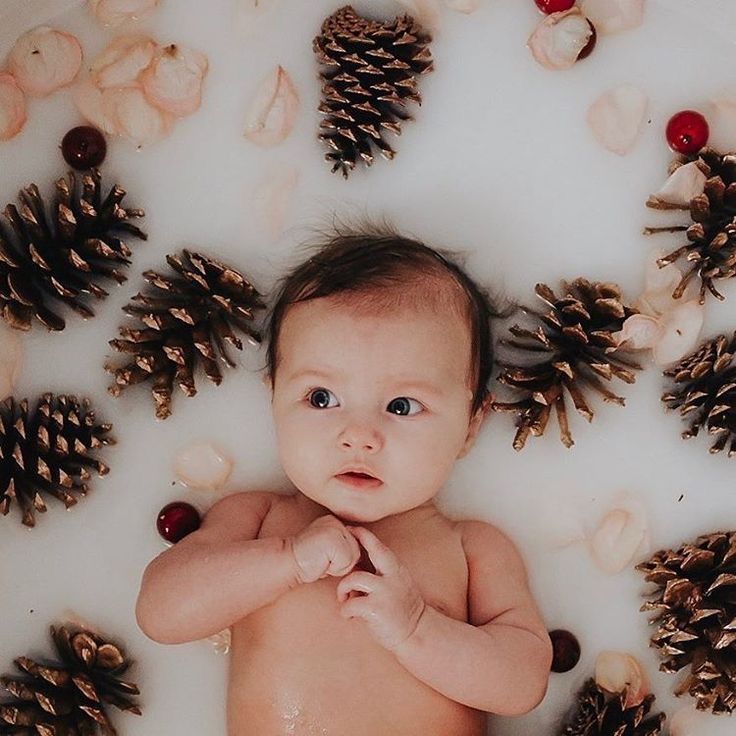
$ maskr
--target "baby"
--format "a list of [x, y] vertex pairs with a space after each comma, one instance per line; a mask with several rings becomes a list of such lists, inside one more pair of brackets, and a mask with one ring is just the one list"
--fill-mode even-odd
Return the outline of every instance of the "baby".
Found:
[[387, 232], [338, 234], [284, 280], [268, 323], [268, 379], [281, 464], [297, 491], [288, 495], [256, 491], [234, 494], [214, 504], [198, 530], [152, 561], [145, 572], [137, 605], [138, 624], [149, 637], [164, 644], [198, 640], [231, 626], [232, 632], [227, 731], [232, 736], [484, 736], [487, 713], [518, 715], [533, 709], [545, 695], [551, 660], [551, 643], [528, 586], [524, 565], [513, 543], [497, 529], [481, 521], [449, 519], [433, 502], [457, 460], [468, 454], [491, 403], [486, 385], [491, 371], [490, 299], [453, 261], [419, 242]]

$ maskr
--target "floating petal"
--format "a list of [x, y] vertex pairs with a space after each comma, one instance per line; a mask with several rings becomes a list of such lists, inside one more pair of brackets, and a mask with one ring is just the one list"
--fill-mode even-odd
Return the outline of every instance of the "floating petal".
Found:
[[92, 80], [101, 88], [136, 86], [140, 75], [151, 63], [158, 48], [156, 42], [149, 37], [141, 35], [125, 35], [114, 39], [100, 55], [96, 58], [91, 67]]
[[642, 24], [644, 11], [644, 0], [583, 0], [581, 7], [583, 12], [593, 23], [598, 31], [603, 34], [609, 34], [629, 30]]
[[276, 145], [284, 140], [292, 130], [299, 107], [299, 99], [295, 88], [288, 74], [280, 65], [260, 83], [246, 116], [246, 125], [244, 135], [255, 144], [265, 147]]
[[196, 111], [200, 106], [203, 81], [208, 69], [208, 60], [202, 53], [177, 44], [172, 44], [159, 50], [149, 68], [145, 70], [141, 76], [141, 81], [145, 95], [151, 104], [177, 117], [183, 117]]
[[39, 97], [45, 96], [71, 83], [79, 71], [82, 60], [82, 50], [78, 41], [73, 35], [45, 26], [41, 26], [22, 35], [11, 49], [8, 59], [8, 68], [20, 87], [29, 95]]
[[9, 74], [0, 72], [0, 141], [9, 140], [19, 133], [27, 120], [25, 96], [14, 77]]
[[622, 156], [628, 154], [634, 147], [639, 135], [648, 105], [648, 98], [639, 88], [626, 84], [604, 92], [588, 109], [587, 120], [594, 137], [605, 149]]
[[174, 459], [174, 471], [177, 478], [185, 486], [202, 489], [213, 490], [220, 488], [226, 483], [232, 473], [233, 461], [225, 453], [211, 443], [205, 442], [195, 442], [184, 447], [178, 451]]
[[90, 0], [90, 5], [94, 14], [103, 25], [114, 27], [129, 21], [136, 21], [146, 17], [158, 6], [160, 0]]
[[588, 43], [592, 35], [593, 31], [587, 19], [581, 12], [579, 8], [575, 6], [566, 11], [553, 13], [545, 17], [530, 36], [527, 43], [535, 60], [547, 69], [556, 70], [564, 70], [573, 66], [582, 50]]
[[610, 693], [619, 693], [627, 688], [626, 708], [631, 708], [640, 704], [649, 692], [650, 688], [646, 675], [638, 661], [632, 656], [624, 652], [604, 651], [597, 658], [595, 666], [595, 680], [597, 685]]

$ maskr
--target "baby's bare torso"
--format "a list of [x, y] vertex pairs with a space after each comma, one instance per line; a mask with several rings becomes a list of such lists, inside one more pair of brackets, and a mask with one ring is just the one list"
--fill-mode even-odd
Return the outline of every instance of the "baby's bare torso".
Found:
[[[329, 577], [291, 590], [270, 605], [260, 609], [233, 626], [228, 709], [228, 736], [481, 736], [485, 734], [486, 714], [448, 699], [415, 678], [392, 655], [372, 639], [363, 621], [341, 618], [335, 589], [340, 578]], [[467, 567], [458, 526], [441, 515], [433, 505], [372, 524], [371, 529], [395, 553], [410, 572], [428, 604], [457, 620], [467, 621]], [[279, 497], [261, 527], [258, 538], [295, 535], [326, 510], [302, 505], [295, 496]]]

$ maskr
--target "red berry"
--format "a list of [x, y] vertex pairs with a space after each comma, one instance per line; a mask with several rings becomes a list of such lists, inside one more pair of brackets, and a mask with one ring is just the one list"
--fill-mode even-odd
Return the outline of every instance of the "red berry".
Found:
[[586, 45], [582, 48], [577, 57], [576, 61], [582, 60], [590, 55], [595, 47], [597, 39], [597, 34], [596, 30], [594, 26], [590, 21], [586, 19], [591, 30], [591, 35]]
[[167, 541], [174, 544], [199, 528], [201, 520], [199, 513], [193, 506], [184, 502], [174, 502], [165, 506], [159, 513], [157, 519], [157, 529], [160, 535]]
[[560, 12], [568, 10], [575, 4], [575, 0], [534, 0], [537, 6], [544, 14], [551, 14], [555, 12]]
[[106, 157], [106, 141], [101, 132], [92, 126], [78, 126], [67, 132], [62, 141], [61, 147], [63, 156], [67, 163], [75, 169], [82, 170], [99, 166]]
[[579, 661], [581, 652], [579, 642], [573, 634], [565, 630], [554, 630], [549, 633], [553, 648], [553, 660], [551, 668], [552, 672], [561, 673], [566, 672], [574, 668]]
[[668, 122], [666, 128], [666, 140], [673, 151], [683, 154], [693, 154], [698, 152], [707, 142], [709, 135], [709, 126], [704, 116], [699, 112], [692, 110], [684, 110], [673, 115]]

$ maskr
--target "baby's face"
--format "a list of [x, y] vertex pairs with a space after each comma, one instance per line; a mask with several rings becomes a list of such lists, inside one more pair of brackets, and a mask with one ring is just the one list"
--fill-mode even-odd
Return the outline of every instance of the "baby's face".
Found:
[[[370, 522], [420, 506], [435, 496], [450, 473], [456, 459], [468, 451], [483, 416], [470, 417], [472, 393], [466, 382], [470, 356], [469, 326], [449, 308], [441, 312], [404, 308], [398, 316], [360, 312], [325, 297], [291, 306], [282, 324], [278, 347], [280, 357], [272, 400], [280, 457], [285, 472], [300, 491], [344, 520]], [[374, 481], [345, 473], [352, 470], [372, 475]]]

